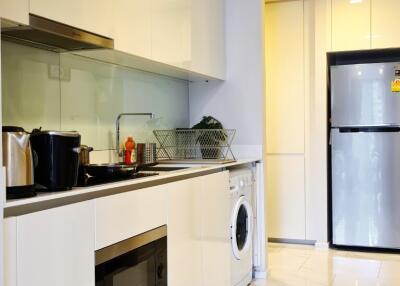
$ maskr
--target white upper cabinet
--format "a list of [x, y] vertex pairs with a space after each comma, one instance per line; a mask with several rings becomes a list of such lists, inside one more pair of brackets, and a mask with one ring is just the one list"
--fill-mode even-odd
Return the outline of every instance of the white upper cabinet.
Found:
[[267, 134], [267, 153], [273, 153], [277, 154], [284, 153], [304, 153], [305, 111], [305, 93], [304, 56], [303, 1], [289, 1], [285, 2], [266, 4], [266, 81], [267, 85], [266, 94], [266, 110], [267, 120], [266, 124]]
[[[19, 8], [23, 0], [12, 1], [8, 0], [0, 0], [0, 4], [7, 7], [8, 18], [27, 24], [28, 20], [28, 13], [30, 13], [114, 39], [115, 49], [130, 54], [210, 77], [223, 79], [225, 71], [224, 22], [224, 0], [204, 0], [200, 1], [192, 0], [117, 0], [113, 1], [103, 0], [99, 1], [91, 0], [80, 1], [76, 0], [67, 1], [57, 0], [31, 0], [25, 4], [25, 11]], [[1, 15], [5, 14], [2, 8]]]
[[71, 0], [67, 1], [63, 0], [30, 0], [30, 13], [47, 18], [75, 27], [107, 37], [113, 38], [113, 1], [105, 0], [87, 0], [83, 1], [79, 0]]
[[28, 25], [29, 23], [29, 0], [0, 0], [0, 17], [9, 20], [22, 24]]
[[153, 60], [181, 68], [186, 68], [191, 57], [190, 52], [190, 44], [187, 35], [187, 31], [190, 31], [190, 5], [189, 0], [152, 0], [151, 20], [152, 22], [151, 28], [152, 32], [151, 49], [151, 56]]
[[357, 50], [368, 49], [371, 47], [371, 0], [332, 0], [332, 47], [333, 51]]
[[151, 58], [151, 13], [152, 1], [134, 0], [114, 0], [114, 31], [115, 49], [124, 52], [147, 58]]
[[204, 0], [200, 1], [196, 0], [191, 0], [191, 59], [190, 70], [199, 73], [222, 79], [225, 77], [225, 64], [224, 15], [224, 0]]
[[400, 34], [398, 28], [399, 20], [400, 0], [372, 0], [371, 30], [372, 36], [372, 49], [385, 48], [396, 48], [400, 47]]

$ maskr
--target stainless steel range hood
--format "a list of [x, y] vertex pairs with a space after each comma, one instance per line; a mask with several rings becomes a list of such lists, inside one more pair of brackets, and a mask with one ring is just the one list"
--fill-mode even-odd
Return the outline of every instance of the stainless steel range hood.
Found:
[[78, 50], [97, 49], [111, 49], [114, 47], [114, 43], [113, 39], [102, 36], [44, 18], [36, 15], [30, 14], [29, 17], [29, 26], [24, 26], [18, 25], [11, 27], [8, 25], [2, 25], [1, 33], [3, 38], [15, 41], [22, 41], [28, 44], [54, 50], [74, 51]]

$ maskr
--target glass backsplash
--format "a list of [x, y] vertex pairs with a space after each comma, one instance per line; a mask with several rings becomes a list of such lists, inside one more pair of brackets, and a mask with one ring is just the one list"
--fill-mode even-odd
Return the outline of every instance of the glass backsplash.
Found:
[[139, 142], [155, 142], [151, 130], [189, 127], [189, 107], [188, 82], [89, 59], [84, 57], [68, 53], [56, 53], [2, 40], [2, 107], [3, 125], [13, 125], [23, 127], [27, 130], [40, 127], [47, 130], [76, 130], [82, 135], [82, 144], [93, 146], [96, 150], [115, 149], [115, 121], [118, 114], [125, 112], [151, 112], [156, 115], [154, 119], [143, 117], [124, 117], [121, 121], [121, 138], [131, 135]]

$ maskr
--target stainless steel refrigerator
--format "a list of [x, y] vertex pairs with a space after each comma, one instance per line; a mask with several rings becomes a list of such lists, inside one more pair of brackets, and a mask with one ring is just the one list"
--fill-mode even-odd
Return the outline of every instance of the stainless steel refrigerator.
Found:
[[331, 149], [332, 243], [338, 246], [349, 246], [400, 249], [400, 93], [394, 92], [396, 85], [392, 86], [393, 82], [400, 77], [400, 63], [373, 63], [374, 64], [339, 65], [331, 67], [331, 126], [330, 139]]

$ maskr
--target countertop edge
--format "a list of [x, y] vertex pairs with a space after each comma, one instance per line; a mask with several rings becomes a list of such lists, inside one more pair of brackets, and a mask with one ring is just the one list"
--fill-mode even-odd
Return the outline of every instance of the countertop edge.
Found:
[[99, 198], [118, 194], [155, 186], [166, 184], [178, 181], [207, 175], [220, 172], [232, 167], [259, 162], [259, 159], [249, 159], [225, 164], [218, 164], [205, 167], [196, 167], [190, 168], [184, 171], [167, 173], [157, 176], [134, 180], [129, 180], [121, 182], [102, 185], [94, 187], [82, 188], [78, 188], [74, 190], [58, 193], [52, 193], [45, 196], [18, 200], [7, 202], [4, 206], [4, 218], [23, 215], [49, 209]]

